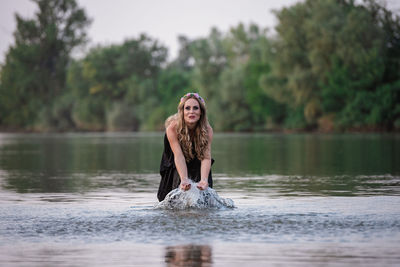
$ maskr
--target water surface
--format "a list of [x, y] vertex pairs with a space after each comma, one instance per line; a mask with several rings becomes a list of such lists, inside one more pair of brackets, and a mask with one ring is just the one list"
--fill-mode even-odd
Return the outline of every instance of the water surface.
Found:
[[162, 148], [162, 133], [120, 134], [100, 134], [0, 134], [0, 264], [8, 266], [93, 266], [128, 265], [171, 266], [175, 265], [234, 266], [250, 265], [255, 266], [276, 265], [395, 266], [400, 263], [400, 148], [400, 136], [371, 134], [327, 135], [303, 134], [292, 135], [278, 134], [215, 134], [213, 146], [213, 156], [216, 161], [213, 167], [215, 189], [221, 197], [228, 197], [234, 200], [237, 208], [224, 210], [191, 210], [177, 211], [153, 209], [159, 180], [158, 170]]

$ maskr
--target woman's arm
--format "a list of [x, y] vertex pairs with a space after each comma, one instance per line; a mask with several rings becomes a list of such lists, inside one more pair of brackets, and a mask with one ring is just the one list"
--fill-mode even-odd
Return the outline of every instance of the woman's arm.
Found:
[[205, 152], [205, 156], [203, 160], [201, 162], [201, 168], [200, 172], [201, 176], [201, 179], [197, 186], [200, 190], [205, 190], [208, 186], [208, 177], [210, 172], [211, 166], [211, 147], [213, 136], [213, 131], [211, 127], [209, 125], [208, 132], [208, 136], [209, 140], [207, 149]]
[[176, 125], [175, 123], [171, 123], [166, 130], [167, 137], [171, 148], [173, 153], [174, 153], [174, 160], [176, 168], [181, 180], [180, 188], [185, 191], [190, 189], [190, 182], [188, 178], [187, 166], [186, 163], [185, 158], [178, 140], [176, 129]]

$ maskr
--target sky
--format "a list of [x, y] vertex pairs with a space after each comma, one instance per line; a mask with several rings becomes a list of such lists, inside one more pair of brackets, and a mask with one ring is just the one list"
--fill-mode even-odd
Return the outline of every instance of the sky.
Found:
[[[90, 41], [86, 49], [99, 44], [105, 45], [121, 43], [126, 39], [139, 37], [140, 33], [145, 33], [150, 37], [158, 40], [169, 49], [170, 60], [176, 56], [179, 48], [177, 38], [180, 34], [191, 38], [204, 37], [208, 35], [213, 26], [224, 32], [231, 27], [236, 26], [241, 22], [247, 25], [254, 23], [261, 27], [273, 28], [276, 23], [275, 17], [271, 11], [292, 5], [300, 0], [77, 0], [78, 5], [85, 8], [87, 15], [94, 20], [88, 30]], [[16, 27], [15, 16], [16, 12], [25, 18], [33, 18], [37, 6], [31, 0], [0, 0], [0, 62], [3, 63], [9, 46], [14, 42], [13, 33]]]
[[[206, 37], [213, 26], [224, 32], [241, 23], [247, 25], [254, 23], [263, 28], [267, 27], [272, 31], [277, 22], [272, 10], [277, 10], [294, 4], [302, 0], [77, 0], [78, 5], [85, 8], [87, 15], [94, 20], [88, 30], [90, 41], [85, 50], [96, 45], [118, 44], [129, 38], [137, 38], [141, 33], [145, 33], [152, 38], [158, 40], [169, 49], [169, 60], [175, 58], [179, 49], [177, 38], [180, 34], [191, 38]], [[13, 33], [16, 27], [14, 15], [16, 12], [26, 18], [32, 18], [37, 7], [31, 0], [0, 0], [0, 62], [3, 63], [8, 47], [14, 42]], [[400, 0], [387, 0], [389, 7], [400, 10]]]

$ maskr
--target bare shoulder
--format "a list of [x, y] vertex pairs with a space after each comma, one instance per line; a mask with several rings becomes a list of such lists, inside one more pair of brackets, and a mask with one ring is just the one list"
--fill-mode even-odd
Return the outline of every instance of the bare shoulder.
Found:
[[213, 138], [213, 130], [211, 126], [209, 125], [207, 127], [208, 135], [210, 142]]
[[167, 128], [166, 129], [167, 139], [168, 137], [169, 141], [177, 139], [177, 131], [176, 129], [177, 125], [176, 121], [171, 121], [171, 122]]
[[209, 126], [208, 124], [207, 128], [208, 132], [212, 134], [213, 132], [213, 130], [210, 124]]
[[173, 152], [176, 157], [183, 155], [182, 152], [180, 144], [178, 138], [177, 127], [177, 123], [176, 121], [172, 121], [166, 129], [166, 133], [168, 141]]

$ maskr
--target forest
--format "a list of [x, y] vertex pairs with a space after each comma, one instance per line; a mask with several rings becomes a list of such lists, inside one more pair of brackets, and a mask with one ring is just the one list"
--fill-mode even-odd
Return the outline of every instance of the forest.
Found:
[[325, 132], [372, 131], [400, 131], [400, 17], [379, 0], [307, 0], [274, 12], [278, 22], [274, 31], [254, 25], [239, 24], [225, 32], [213, 27], [207, 36], [195, 39], [178, 35], [180, 49], [176, 58], [168, 61], [168, 49], [154, 37], [143, 34], [118, 44], [95, 46], [78, 58], [72, 56], [74, 50], [86, 44], [88, 40], [87, 31], [92, 21], [75, 0], [35, 0], [38, 10], [33, 18], [24, 18], [16, 14], [17, 27], [14, 33], [14, 44], [8, 48], [5, 60], [0, 67], [0, 131], [45, 132], [88, 131], [162, 131], [165, 119], [176, 111], [180, 97], [187, 92], [198, 92], [206, 101], [209, 120], [215, 131], [226, 132], [308, 131]]

